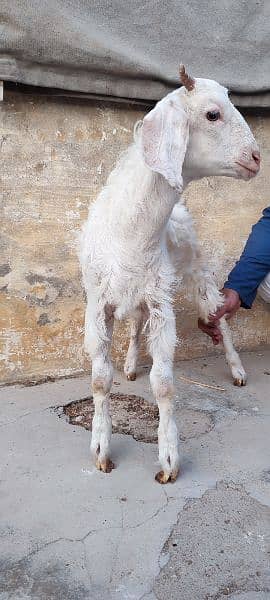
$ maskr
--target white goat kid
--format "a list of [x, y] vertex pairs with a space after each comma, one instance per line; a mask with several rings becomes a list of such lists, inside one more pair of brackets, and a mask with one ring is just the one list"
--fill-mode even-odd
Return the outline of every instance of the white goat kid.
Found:
[[[85, 347], [92, 360], [92, 386], [95, 408], [92, 430], [91, 448], [98, 469], [109, 473], [114, 466], [110, 459], [111, 420], [109, 412], [109, 395], [113, 374], [110, 351], [114, 318], [132, 317], [131, 341], [124, 370], [130, 379], [135, 379], [138, 341], [143, 324], [147, 319], [148, 344], [153, 363], [150, 375], [151, 386], [159, 408], [160, 421], [158, 430], [160, 471], [156, 476], [157, 481], [164, 483], [175, 480], [179, 469], [178, 436], [173, 414], [173, 362], [176, 339], [175, 319], [172, 304], [175, 287], [179, 274], [190, 281], [195, 291], [200, 316], [206, 320], [222, 303], [222, 298], [210, 274], [202, 263], [191, 217], [180, 201], [182, 190], [192, 180], [212, 175], [220, 175], [248, 179], [256, 174], [259, 168], [258, 148], [249, 127], [228, 98], [227, 90], [212, 80], [190, 78], [181, 67], [181, 79], [183, 86], [161, 100], [136, 129], [135, 141], [120, 159], [96, 201], [90, 208], [89, 217], [83, 232], [80, 256], [87, 299], [85, 326]], [[228, 328], [224, 320], [222, 326], [225, 349], [235, 379], [245, 382], [245, 373], [239, 358], [232, 345]]]

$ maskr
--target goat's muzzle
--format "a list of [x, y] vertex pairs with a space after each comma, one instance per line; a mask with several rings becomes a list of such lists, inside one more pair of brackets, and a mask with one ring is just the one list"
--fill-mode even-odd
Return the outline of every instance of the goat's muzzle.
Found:
[[240, 167], [240, 171], [239, 172], [240, 176], [247, 180], [251, 179], [257, 175], [260, 169], [260, 156], [259, 152], [255, 151], [257, 152], [252, 153], [252, 158], [249, 159], [251, 160], [242, 160], [236, 161], [236, 164]]

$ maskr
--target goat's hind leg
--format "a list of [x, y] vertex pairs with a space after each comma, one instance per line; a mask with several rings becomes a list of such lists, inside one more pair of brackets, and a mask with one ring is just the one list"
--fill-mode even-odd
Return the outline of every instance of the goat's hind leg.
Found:
[[130, 341], [124, 367], [124, 372], [128, 380], [133, 381], [136, 379], [136, 371], [138, 355], [140, 337], [144, 322], [144, 317], [142, 309], [138, 308], [134, 312], [130, 321]]
[[[168, 236], [169, 248], [172, 259], [176, 267], [184, 277], [184, 282], [190, 291], [190, 295], [196, 302], [200, 318], [207, 324], [210, 315], [215, 313], [218, 308], [222, 306], [223, 302], [223, 297], [216, 285], [211, 274], [205, 266], [201, 255], [199, 246], [190, 216], [185, 208], [179, 204], [175, 206], [173, 213], [168, 226]], [[224, 317], [220, 321], [220, 326], [223, 337], [223, 343], [227, 361], [231, 370], [235, 386], [245, 386], [247, 377], [239, 356], [233, 346], [231, 332], [228, 324]], [[188, 268], [187, 272], [183, 271], [183, 266]]]
[[246, 385], [247, 377], [246, 373], [242, 364], [240, 358], [233, 345], [231, 331], [225, 317], [220, 318], [220, 329], [222, 333], [224, 349], [226, 354], [226, 358], [232, 374], [234, 385], [240, 387]]
[[109, 395], [112, 383], [113, 375], [113, 370], [110, 357], [110, 352], [113, 324], [113, 312], [110, 306], [106, 305], [101, 308], [92, 307], [90, 302], [86, 310], [85, 339], [85, 346], [92, 359], [92, 388], [95, 411], [92, 423], [91, 452], [93, 456], [97, 469], [106, 473], [110, 472], [115, 466], [110, 459], [110, 446], [112, 426], [109, 411]]
[[[223, 339], [223, 343], [226, 355], [226, 359], [232, 374], [233, 380], [235, 386], [246, 386], [247, 376], [238, 354], [234, 348], [230, 328], [224, 316], [220, 320], [220, 327]], [[215, 284], [211, 279], [211, 276], [206, 275], [205, 280], [205, 287], [203, 295], [198, 294], [199, 298], [199, 316], [207, 323], [210, 315], [215, 313], [218, 308], [223, 305], [223, 298]]]

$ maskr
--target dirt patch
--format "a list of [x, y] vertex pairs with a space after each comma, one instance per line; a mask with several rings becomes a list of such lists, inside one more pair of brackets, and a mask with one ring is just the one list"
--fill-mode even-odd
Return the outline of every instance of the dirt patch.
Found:
[[[110, 396], [110, 411], [112, 419], [112, 429], [113, 433], [117, 433], [131, 435], [135, 440], [150, 443], [157, 443], [157, 433], [159, 418], [158, 406], [149, 403], [142, 397], [131, 394], [112, 393]], [[189, 439], [207, 433], [213, 428], [214, 424], [211, 415], [205, 412], [184, 407], [176, 412], [176, 419], [181, 440]], [[81, 426], [88, 430], [92, 429], [92, 421], [94, 414], [94, 408], [93, 397], [91, 396], [68, 404], [63, 409], [64, 414], [69, 418], [69, 424]]]

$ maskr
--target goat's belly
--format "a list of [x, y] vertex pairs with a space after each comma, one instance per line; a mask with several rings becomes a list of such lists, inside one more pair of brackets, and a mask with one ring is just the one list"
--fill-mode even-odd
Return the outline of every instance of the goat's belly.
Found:
[[122, 320], [124, 318], [128, 316], [141, 305], [144, 304], [145, 300], [144, 294], [142, 290], [128, 288], [121, 296], [114, 299], [115, 301], [113, 302], [115, 309], [114, 315], [116, 319]]
[[[120, 320], [132, 314], [135, 310], [146, 306], [149, 308], [149, 304], [158, 305], [164, 303], [164, 298], [170, 298], [172, 295], [172, 286], [174, 279], [169, 273], [168, 276], [162, 277], [156, 274], [151, 277], [149, 271], [144, 278], [143, 276], [138, 280], [133, 277], [127, 281], [123, 282], [123, 286], [119, 286], [119, 280], [118, 283], [117, 293], [113, 292], [113, 302], [115, 318]], [[114, 286], [112, 289], [117, 290]]]
[[116, 318], [121, 320], [138, 308], [141, 304], [145, 303], [146, 293], [145, 294], [146, 286], [145, 277], [141, 273], [138, 277], [136, 273], [122, 275], [124, 274], [116, 273], [111, 273], [111, 276], [109, 285], [111, 302], [114, 308], [114, 314]]

